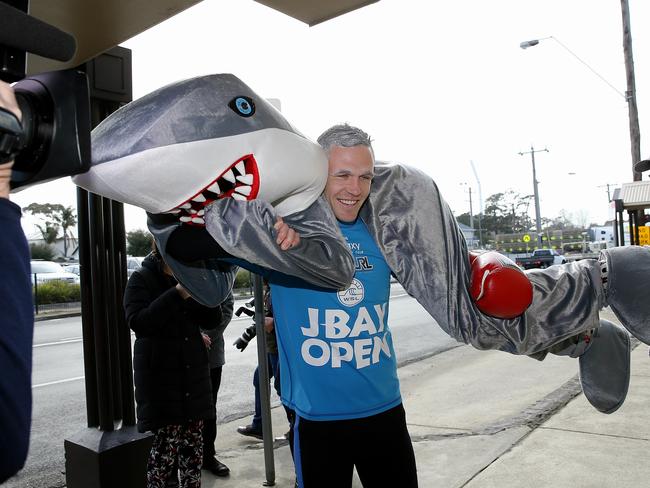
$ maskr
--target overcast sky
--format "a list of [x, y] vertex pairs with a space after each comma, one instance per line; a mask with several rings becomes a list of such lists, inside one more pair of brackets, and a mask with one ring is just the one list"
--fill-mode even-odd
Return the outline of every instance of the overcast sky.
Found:
[[[433, 176], [456, 215], [469, 211], [468, 185], [472, 187], [474, 213], [479, 212], [479, 182], [482, 198], [510, 189], [524, 195], [533, 193], [531, 156], [517, 153], [548, 148], [536, 155], [542, 217], [554, 218], [563, 210], [579, 223], [604, 222], [608, 217], [607, 186], [632, 180], [627, 104], [619, 92], [626, 90], [620, 1], [609, 0], [457, 0], [450, 2], [423, 0], [384, 0], [312, 28], [251, 0], [206, 0], [123, 44], [133, 51], [134, 99], [173, 81], [206, 74], [229, 72], [238, 76], [261, 96], [280, 99], [285, 117], [312, 140], [333, 123], [346, 122], [359, 126], [372, 135], [377, 158], [413, 165]], [[630, 0], [642, 157], [650, 158], [650, 96], [650, 32], [641, 20], [650, 18], [650, 1]], [[68, 179], [19, 192], [11, 198], [23, 207], [34, 201], [75, 204], [77, 197]], [[518, 47], [522, 40], [554, 36], [616, 88], [610, 87], [552, 38], [524, 51]], [[144, 211], [127, 207], [126, 229], [145, 228]]]

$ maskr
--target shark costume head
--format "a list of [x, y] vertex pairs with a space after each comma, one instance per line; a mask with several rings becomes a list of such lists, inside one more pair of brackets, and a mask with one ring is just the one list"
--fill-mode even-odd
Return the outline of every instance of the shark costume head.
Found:
[[92, 165], [89, 171], [73, 178], [74, 183], [94, 193], [142, 208], [152, 214], [168, 213], [175, 216], [179, 222], [202, 225], [203, 208], [214, 200], [229, 197], [242, 200], [260, 199], [271, 203], [282, 216], [306, 209], [321, 193], [327, 180], [327, 160], [321, 148], [298, 132], [272, 105], [231, 74], [216, 74], [182, 81], [166, 86], [124, 106], [102, 122], [92, 133]]
[[149, 227], [165, 260], [184, 287], [201, 303], [212, 307], [219, 304], [231, 290], [237, 268], [212, 259], [182, 264], [165, 252], [166, 244], [172, 233], [183, 225], [204, 226], [205, 207], [216, 200], [230, 198], [238, 200], [260, 200], [270, 203], [281, 216], [302, 211], [314, 203], [321, 194], [327, 179], [327, 159], [322, 149], [299, 132], [268, 102], [232, 74], [216, 74], [186, 80], [168, 85], [124, 106], [103, 121], [92, 131], [92, 163], [90, 171], [72, 178], [75, 184], [93, 193], [142, 208], [149, 214]]

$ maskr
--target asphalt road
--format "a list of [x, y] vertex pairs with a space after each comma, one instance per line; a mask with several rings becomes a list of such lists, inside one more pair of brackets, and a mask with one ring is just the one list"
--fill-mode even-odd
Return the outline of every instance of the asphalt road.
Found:
[[[6, 482], [6, 488], [48, 488], [65, 486], [63, 440], [86, 428], [86, 415], [83, 360], [81, 336], [81, 321], [78, 316], [37, 322], [35, 326], [33, 370], [33, 417], [30, 450], [26, 466], [19, 475]], [[432, 355], [458, 345], [436, 326], [433, 320], [416, 301], [406, 295], [399, 285], [393, 285], [390, 307], [390, 321], [398, 362], [402, 364]], [[252, 376], [257, 360], [256, 346], [253, 342], [241, 353], [231, 345], [251, 322], [251, 318], [235, 318], [225, 331], [226, 359], [218, 402], [218, 423], [240, 418], [245, 424], [253, 411], [253, 395]], [[280, 401], [272, 390], [272, 405]], [[237, 302], [235, 308], [244, 303]]]

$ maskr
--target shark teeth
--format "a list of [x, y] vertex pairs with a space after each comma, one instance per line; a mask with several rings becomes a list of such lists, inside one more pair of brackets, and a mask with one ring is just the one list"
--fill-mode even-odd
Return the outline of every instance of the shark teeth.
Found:
[[235, 192], [242, 195], [247, 196], [248, 196], [251, 194], [252, 188], [251, 186], [240, 186], [236, 188], [235, 187]]
[[215, 182], [207, 188], [207, 190], [218, 195], [220, 195], [221, 194], [221, 190], [219, 185], [218, 182]]
[[235, 184], [236, 182], [236, 178], [232, 170], [228, 170], [227, 172], [223, 174], [222, 178], [223, 178], [231, 183]]
[[189, 200], [165, 213], [171, 216], [177, 216], [180, 222], [184, 224], [199, 226], [205, 226], [205, 207], [217, 199], [230, 198], [240, 201], [244, 201], [256, 198], [259, 185], [257, 181], [257, 164], [253, 156], [249, 155], [239, 160], [201, 191]]
[[245, 184], [246, 185], [252, 185], [254, 180], [254, 179], [253, 175], [249, 174], [247, 174], [243, 176], [237, 176], [236, 179], [238, 181]]

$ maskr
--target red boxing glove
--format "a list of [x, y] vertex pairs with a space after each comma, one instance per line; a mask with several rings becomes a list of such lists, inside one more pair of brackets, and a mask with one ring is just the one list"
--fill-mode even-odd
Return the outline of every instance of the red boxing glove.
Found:
[[510, 319], [522, 315], [532, 302], [532, 285], [523, 271], [510, 259], [495, 251], [489, 251], [479, 254], [470, 252], [471, 275], [470, 284], [470, 293], [480, 311], [487, 315], [502, 319]]

